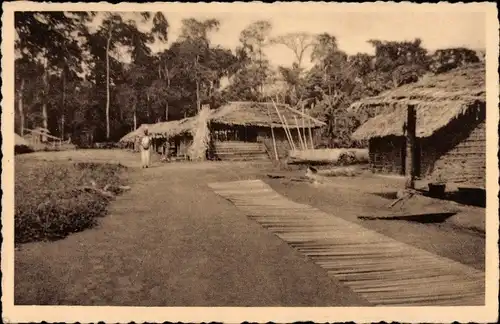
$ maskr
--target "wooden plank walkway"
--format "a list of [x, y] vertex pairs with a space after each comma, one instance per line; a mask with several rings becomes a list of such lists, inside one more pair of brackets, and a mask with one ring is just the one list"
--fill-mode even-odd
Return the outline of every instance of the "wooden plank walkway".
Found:
[[387, 306], [476, 306], [485, 304], [485, 277], [483, 272], [454, 261], [400, 242], [359, 225], [334, 216], [307, 205], [294, 202], [280, 195], [259, 179], [221, 183], [212, 183], [208, 185], [219, 195], [230, 201], [250, 218], [272, 232], [325, 270], [330, 276], [343, 283], [374, 305]]

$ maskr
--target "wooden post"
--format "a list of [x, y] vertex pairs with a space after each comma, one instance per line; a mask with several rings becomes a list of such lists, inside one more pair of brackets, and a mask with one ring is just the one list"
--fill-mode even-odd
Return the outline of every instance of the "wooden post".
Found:
[[291, 142], [292, 150], [295, 151], [297, 150], [291, 133], [290, 128], [285, 116], [283, 115], [282, 117], [290, 138]]
[[415, 169], [416, 169], [414, 165], [415, 159], [414, 160], [416, 141], [416, 111], [414, 105], [408, 105], [407, 110], [406, 133], [406, 162], [405, 168], [406, 178], [405, 189], [415, 189]]
[[305, 148], [306, 149], [308, 149], [307, 144], [306, 133], [305, 120], [304, 115], [305, 117], [305, 106], [303, 102], [301, 107], [302, 109], [302, 127], [303, 137]]
[[304, 150], [306, 149], [304, 141], [303, 141], [300, 129], [300, 125], [296, 116], [294, 114], [294, 119], [296, 127], [297, 127], [297, 131], [299, 140], [299, 144], [300, 144], [302, 150]]
[[269, 105], [267, 105], [268, 111], [267, 111], [270, 122], [271, 132], [273, 144], [273, 147], [275, 155], [275, 159], [278, 160], [279, 160], [278, 151], [277, 153], [277, 148], [274, 131], [273, 122], [271, 117]]
[[290, 132], [289, 134], [289, 130], [285, 120], [285, 116], [283, 115], [282, 117], [277, 106], [277, 105], [272, 98], [271, 100], [275, 108], [277, 114], [282, 124], [285, 134], [288, 139], [290, 145], [290, 149], [295, 150], [295, 146], [293, 142], [293, 138], [292, 137]]
[[309, 120], [308, 120], [308, 126], [309, 134], [311, 149], [314, 149], [314, 143], [313, 138], [311, 125], [311, 121]]

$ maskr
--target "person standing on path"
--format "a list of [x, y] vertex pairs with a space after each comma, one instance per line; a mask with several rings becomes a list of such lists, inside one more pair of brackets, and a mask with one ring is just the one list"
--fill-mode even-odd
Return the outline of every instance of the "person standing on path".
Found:
[[141, 139], [140, 145], [141, 155], [141, 167], [144, 168], [148, 168], [150, 164], [150, 158], [151, 154], [150, 149], [151, 139], [148, 133], [147, 129], [144, 130], [144, 135]]

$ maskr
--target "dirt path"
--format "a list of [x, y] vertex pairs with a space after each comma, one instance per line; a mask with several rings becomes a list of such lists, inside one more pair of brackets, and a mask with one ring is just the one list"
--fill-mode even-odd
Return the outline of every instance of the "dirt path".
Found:
[[58, 242], [28, 244], [16, 253], [15, 304], [43, 304], [133, 306], [323, 306], [366, 305], [365, 301], [337, 282], [328, 277], [322, 269], [309, 262], [279, 239], [248, 219], [229, 202], [217, 196], [205, 184], [209, 182], [252, 178], [256, 170], [244, 164], [219, 164], [215, 167], [210, 164], [191, 164], [187, 166], [162, 166], [146, 170], [134, 169], [129, 176], [134, 188], [116, 200], [110, 207], [110, 214], [102, 219], [99, 227], [76, 234]]

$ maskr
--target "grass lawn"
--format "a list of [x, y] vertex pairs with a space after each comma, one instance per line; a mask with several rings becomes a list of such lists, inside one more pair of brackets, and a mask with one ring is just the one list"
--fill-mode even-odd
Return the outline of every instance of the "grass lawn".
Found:
[[110, 198], [96, 192], [90, 192], [82, 190], [82, 186], [90, 186], [94, 183], [98, 189], [108, 185], [118, 186], [124, 182], [122, 171], [126, 168], [117, 164], [103, 164], [61, 161], [47, 161], [24, 159], [16, 159], [15, 170], [15, 244], [44, 240], [53, 240], [63, 238], [71, 233], [80, 231], [92, 227], [96, 224], [97, 218], [105, 215]]

